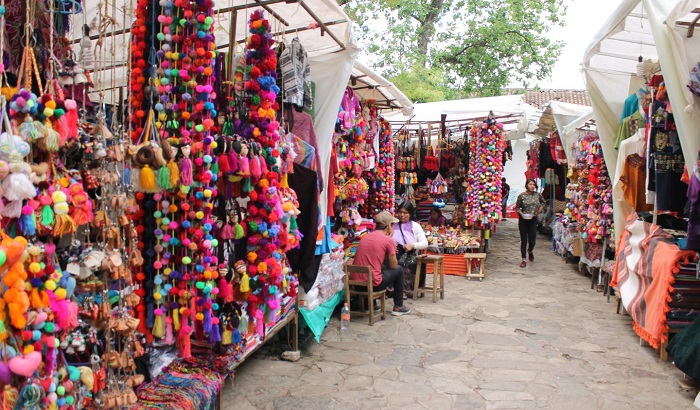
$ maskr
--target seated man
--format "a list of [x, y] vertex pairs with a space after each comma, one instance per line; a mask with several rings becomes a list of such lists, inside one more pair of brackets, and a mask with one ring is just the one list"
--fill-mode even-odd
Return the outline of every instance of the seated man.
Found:
[[[396, 256], [396, 244], [392, 237], [393, 231], [393, 224], [399, 221], [386, 211], [378, 214], [374, 218], [376, 230], [362, 237], [357, 248], [353, 264], [371, 267], [374, 289], [381, 290], [390, 287], [394, 287], [394, 307], [391, 314], [397, 316], [409, 313], [410, 309], [403, 305], [404, 281], [404, 272], [403, 267], [399, 266]], [[365, 274], [353, 274], [352, 279], [363, 281], [367, 279]], [[384, 265], [385, 259], [388, 266]]]

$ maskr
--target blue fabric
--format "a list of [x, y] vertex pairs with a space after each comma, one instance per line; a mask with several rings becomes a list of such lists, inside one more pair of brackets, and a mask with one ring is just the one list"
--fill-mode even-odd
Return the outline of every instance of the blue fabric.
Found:
[[639, 101], [636, 92], [628, 97], [625, 101], [623, 111], [620, 122], [626, 118], [630, 116], [639, 110]]
[[324, 228], [324, 234], [323, 239], [321, 243], [317, 243], [315, 255], [320, 255], [330, 253], [333, 248], [339, 246], [338, 244], [332, 241], [331, 236], [331, 221], [328, 216]]
[[320, 343], [320, 338], [324, 330], [328, 324], [333, 313], [336, 307], [344, 299], [344, 290], [340, 290], [328, 301], [311, 311], [304, 307], [301, 307], [299, 311], [304, 319], [307, 325], [314, 335], [315, 340]]

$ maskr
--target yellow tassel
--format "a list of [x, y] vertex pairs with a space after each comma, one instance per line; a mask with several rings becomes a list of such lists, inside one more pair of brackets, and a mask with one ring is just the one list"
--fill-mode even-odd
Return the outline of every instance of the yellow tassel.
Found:
[[249, 278], [247, 274], [248, 273], [244, 273], [241, 279], [240, 284], [240, 292], [245, 293], [250, 291], [249, 282]]
[[55, 221], [52, 233], [54, 237], [58, 237], [59, 238], [65, 235], [74, 233], [78, 229], [74, 221], [70, 216], [63, 214], [59, 215], [55, 215]]
[[288, 174], [286, 173], [285, 172], [282, 176], [280, 183], [280, 188], [289, 188], [288, 181]]
[[177, 309], [173, 309], [171, 316], [172, 316], [173, 323], [173, 327], [175, 331], [178, 331], [180, 329], [179, 310]]
[[221, 344], [224, 345], [228, 345], [232, 344], [232, 331], [228, 329], [226, 329], [223, 333], [221, 337], [222, 337]]
[[170, 179], [171, 185], [172, 187], [176, 187], [179, 183], [180, 177], [180, 173], [179, 169], [178, 164], [171, 160], [167, 163], [167, 167], [170, 171]]
[[144, 191], [153, 191], [157, 189], [156, 176], [153, 170], [146, 164], [141, 171], [140, 178], [140, 182], [141, 186]]
[[165, 336], [165, 323], [163, 319], [163, 315], [156, 315], [155, 318], [153, 327], [151, 332], [154, 337], [161, 338]]

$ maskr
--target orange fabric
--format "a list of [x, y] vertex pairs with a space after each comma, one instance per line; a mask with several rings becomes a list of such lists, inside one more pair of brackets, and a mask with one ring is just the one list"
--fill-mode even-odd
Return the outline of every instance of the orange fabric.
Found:
[[644, 300], [646, 305], [644, 326], [634, 322], [634, 328], [638, 335], [646, 341], [654, 348], [658, 348], [660, 343], [667, 341], [668, 326], [666, 320], [667, 313], [670, 309], [669, 304], [675, 280], [674, 275], [680, 271], [680, 262], [695, 259], [695, 251], [682, 251], [674, 244], [666, 242], [658, 242], [655, 247], [651, 265], [652, 281], [644, 296]]

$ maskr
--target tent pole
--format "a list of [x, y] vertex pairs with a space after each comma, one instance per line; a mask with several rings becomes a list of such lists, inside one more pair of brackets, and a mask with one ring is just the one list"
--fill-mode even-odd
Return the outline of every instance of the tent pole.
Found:
[[326, 32], [330, 35], [333, 40], [337, 43], [341, 50], [345, 50], [346, 48], [344, 44], [337, 38], [333, 32], [328, 30], [326, 25], [307, 4], [303, 0], [299, 0], [299, 3], [304, 10], [308, 13], [321, 28], [321, 36]]

